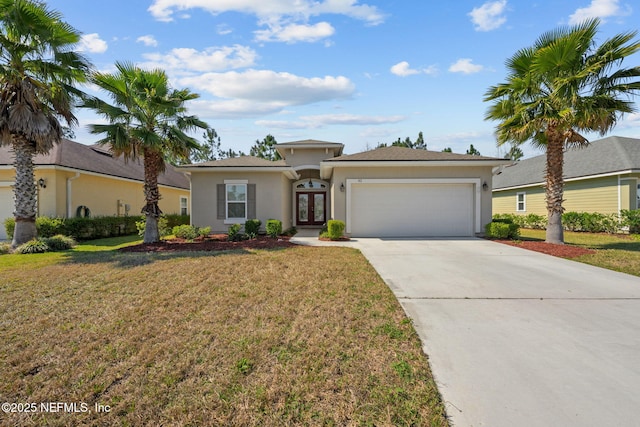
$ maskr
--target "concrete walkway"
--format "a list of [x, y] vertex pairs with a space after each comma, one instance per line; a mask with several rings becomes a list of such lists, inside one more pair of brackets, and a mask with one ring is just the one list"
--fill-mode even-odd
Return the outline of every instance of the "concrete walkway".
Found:
[[[634, 426], [640, 424], [640, 282], [639, 278], [480, 239], [421, 240], [359, 239], [348, 244], [361, 250], [395, 294], [414, 324], [421, 338], [453, 426]], [[312, 244], [312, 239], [302, 238], [302, 243]]]

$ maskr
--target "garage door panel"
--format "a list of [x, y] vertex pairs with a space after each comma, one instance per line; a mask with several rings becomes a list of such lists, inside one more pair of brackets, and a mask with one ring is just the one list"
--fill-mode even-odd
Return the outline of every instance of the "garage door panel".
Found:
[[352, 186], [351, 197], [351, 232], [352, 236], [369, 237], [425, 237], [448, 236], [473, 236], [473, 184], [388, 184], [361, 184]]

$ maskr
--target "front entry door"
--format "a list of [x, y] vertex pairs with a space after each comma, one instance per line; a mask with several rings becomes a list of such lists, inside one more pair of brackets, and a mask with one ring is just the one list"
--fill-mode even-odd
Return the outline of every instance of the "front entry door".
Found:
[[296, 202], [297, 224], [298, 226], [311, 225], [321, 225], [325, 223], [326, 215], [325, 217], [326, 205], [325, 199], [327, 194], [323, 192], [309, 192], [307, 193], [296, 193]]

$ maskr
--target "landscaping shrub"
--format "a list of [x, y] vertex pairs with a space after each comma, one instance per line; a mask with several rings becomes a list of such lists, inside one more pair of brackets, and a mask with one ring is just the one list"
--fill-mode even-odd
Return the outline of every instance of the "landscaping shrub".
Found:
[[598, 233], [599, 232], [615, 233], [619, 231], [622, 225], [616, 214], [589, 213], [587, 212], [565, 212], [562, 216], [562, 220], [564, 229], [569, 231]]
[[190, 225], [190, 215], [168, 214], [162, 214], [161, 218], [164, 217], [167, 222], [167, 230], [172, 230], [174, 226], [185, 225]]
[[7, 238], [12, 239], [14, 233], [15, 225], [15, 218], [13, 217], [9, 217], [4, 220], [4, 225], [7, 237]]
[[76, 242], [73, 238], [59, 234], [54, 236], [45, 238], [43, 240], [51, 251], [61, 251], [68, 250], [76, 246]]
[[343, 233], [345, 228], [345, 223], [340, 220], [329, 220], [327, 224], [328, 231], [328, 235], [331, 240], [337, 240], [343, 237]]
[[634, 233], [632, 234], [640, 233], [640, 210], [621, 210], [621, 225], [628, 228], [629, 233]]
[[209, 236], [211, 233], [211, 227], [207, 226], [208, 227], [197, 228], [197, 233], [199, 237], [204, 237], [202, 238]]
[[7, 254], [11, 252], [11, 244], [9, 243], [0, 243], [0, 255], [3, 254]]
[[547, 221], [547, 217], [531, 213], [523, 217], [523, 224], [518, 225], [523, 228], [540, 229], [546, 229]]
[[269, 219], [266, 224], [266, 234], [273, 238], [277, 238], [282, 232], [282, 223], [280, 220], [274, 219]]
[[494, 239], [517, 239], [519, 236], [519, 228], [517, 224], [509, 223], [501, 221], [498, 218], [498, 221], [494, 220], [485, 226], [485, 233], [486, 237]]
[[249, 238], [256, 238], [259, 232], [260, 227], [261, 225], [261, 221], [257, 219], [250, 219], [245, 222], [245, 232]]
[[36, 238], [29, 241], [19, 246], [15, 249], [15, 253], [22, 254], [27, 254], [44, 253], [50, 250], [49, 246], [45, 242], [44, 240]]
[[198, 236], [198, 232], [195, 226], [189, 225], [177, 225], [172, 228], [172, 233], [175, 237], [184, 239], [189, 240], [193, 240]]
[[297, 228], [295, 227], [291, 227], [281, 233], [283, 234], [281, 235], [292, 237], [296, 235], [297, 233]]
[[238, 241], [242, 240], [242, 235], [240, 231], [242, 226], [240, 225], [242, 224], [233, 224], [229, 226], [228, 231], [228, 238], [227, 236], [228, 241]]
[[38, 236], [43, 237], [49, 237], [62, 234], [65, 232], [65, 220], [62, 218], [52, 218], [42, 216], [44, 217], [36, 217], [36, 225]]

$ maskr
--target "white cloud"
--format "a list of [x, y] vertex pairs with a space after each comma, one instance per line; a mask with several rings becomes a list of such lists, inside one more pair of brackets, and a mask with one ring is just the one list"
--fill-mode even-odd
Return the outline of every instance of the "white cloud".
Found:
[[293, 24], [282, 26], [278, 24], [270, 25], [268, 29], [255, 31], [256, 36], [256, 40], [270, 42], [276, 41], [289, 43], [304, 42], [315, 42], [324, 38], [331, 36], [336, 32], [332, 25], [326, 22], [320, 22], [314, 25], [298, 24]]
[[403, 61], [394, 65], [390, 68], [390, 72], [395, 75], [402, 77], [405, 77], [411, 75], [419, 74], [423, 73], [429, 75], [436, 75], [438, 71], [437, 66], [433, 65], [423, 69], [412, 69], [407, 61]]
[[146, 46], [149, 46], [156, 47], [158, 44], [157, 40], [151, 35], [145, 35], [137, 38], [136, 42], [138, 42], [142, 43]]
[[496, 1], [490, 1], [485, 3], [481, 6], [473, 9], [468, 15], [470, 16], [476, 31], [490, 31], [498, 28], [507, 21], [504, 15], [507, 4], [507, 0], [498, 0]]
[[78, 46], [78, 50], [82, 52], [99, 53], [104, 53], [108, 48], [107, 42], [101, 39], [100, 38], [98, 33], [90, 33], [82, 36]]
[[398, 115], [390, 116], [374, 116], [347, 114], [325, 114], [323, 115], [302, 116], [296, 121], [284, 121], [260, 120], [255, 123], [258, 125], [272, 128], [285, 129], [315, 129], [325, 127], [329, 125], [377, 125], [393, 123], [397, 123], [406, 120], [405, 116]]
[[219, 24], [216, 28], [216, 30], [217, 34], [222, 35], [227, 35], [232, 33], [233, 31], [233, 29], [227, 24]]
[[466, 58], [462, 58], [457, 61], [450, 66], [449, 69], [450, 72], [457, 73], [471, 74], [479, 72], [485, 68], [481, 65], [473, 64], [472, 59]]
[[569, 18], [569, 24], [573, 25], [578, 24], [588, 19], [595, 18], [599, 18], [603, 19], [608, 17], [617, 16], [623, 16], [630, 13], [630, 8], [626, 11], [622, 10], [619, 5], [619, 0], [592, 0], [589, 6], [582, 8], [578, 8]]
[[248, 100], [285, 106], [310, 104], [317, 102], [335, 99], [344, 99], [352, 96], [355, 90], [355, 86], [348, 78], [341, 76], [336, 77], [330, 76], [311, 78], [300, 77], [289, 73], [266, 70], [248, 70], [243, 72], [207, 73], [200, 76], [187, 77], [180, 79], [180, 85], [191, 87], [208, 92], [220, 98]]
[[200, 51], [190, 48], [176, 48], [165, 54], [156, 53], [144, 54], [143, 57], [148, 61], [140, 65], [149, 68], [162, 68], [168, 71], [180, 74], [184, 74], [184, 72], [201, 72], [222, 71], [226, 70], [250, 67], [254, 65], [257, 57], [257, 53], [249, 47], [240, 45], [220, 47], [213, 47]]
[[305, 20], [312, 16], [317, 16], [323, 14], [340, 14], [364, 21], [373, 25], [383, 22], [384, 16], [377, 7], [364, 4], [358, 4], [358, 0], [326, 0], [322, 1], [308, 0], [276, 0], [266, 1], [244, 0], [219, 0], [215, 1], [207, 0], [154, 0], [148, 10], [158, 21], [172, 21], [174, 12], [198, 8], [203, 9], [211, 13], [216, 14], [227, 12], [238, 12], [256, 15], [260, 20], [274, 21], [284, 17], [294, 18], [298, 20]]
[[393, 65], [390, 69], [391, 73], [398, 76], [405, 77], [411, 75], [418, 74], [419, 70], [415, 69], [411, 69], [409, 64], [406, 60]]

